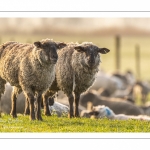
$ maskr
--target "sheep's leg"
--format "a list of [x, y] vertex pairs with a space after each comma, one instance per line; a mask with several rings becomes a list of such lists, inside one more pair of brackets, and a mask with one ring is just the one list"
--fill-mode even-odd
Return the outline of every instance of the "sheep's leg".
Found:
[[36, 99], [37, 108], [36, 113], [36, 119], [38, 120], [42, 120], [41, 113], [41, 106], [42, 94], [38, 93]]
[[46, 93], [42, 95], [43, 104], [44, 108], [44, 114], [48, 116], [51, 116], [50, 109], [49, 111], [48, 101], [49, 93], [47, 91]]
[[79, 112], [78, 108], [79, 104], [80, 94], [76, 93], [75, 94], [75, 117], [79, 117]]
[[14, 91], [13, 89], [12, 93], [11, 100], [12, 103], [10, 115], [12, 115], [13, 118], [16, 118], [17, 117], [16, 110], [16, 104], [17, 96]]
[[54, 105], [54, 98], [53, 97], [49, 97], [48, 99], [48, 103], [50, 106]]
[[25, 108], [24, 115], [29, 115], [30, 113], [29, 105], [29, 101], [27, 97], [25, 100]]
[[44, 108], [43, 97], [42, 95], [41, 107], [43, 110]]
[[144, 94], [142, 94], [142, 105], [144, 106], [146, 102], [146, 95]]
[[26, 89], [26, 92], [24, 89], [24, 93], [27, 100], [28, 98], [30, 109], [30, 120], [35, 120], [35, 116], [34, 107], [34, 96], [33, 92], [29, 91], [31, 92], [28, 91], [28, 93]]
[[4, 92], [5, 91], [5, 87], [6, 81], [1, 78], [0, 79], [0, 117], [1, 115], [2, 110], [1, 103], [1, 96]]
[[16, 110], [16, 106], [17, 96], [21, 91], [19, 88], [15, 87], [14, 87], [12, 92], [11, 99], [12, 104], [11, 109], [10, 116], [11, 114], [13, 118], [16, 118], [17, 116]]
[[74, 117], [74, 113], [72, 112], [74, 112], [73, 107], [74, 98], [72, 94], [71, 93], [68, 97], [70, 107], [70, 111], [68, 115], [69, 119], [70, 118]]

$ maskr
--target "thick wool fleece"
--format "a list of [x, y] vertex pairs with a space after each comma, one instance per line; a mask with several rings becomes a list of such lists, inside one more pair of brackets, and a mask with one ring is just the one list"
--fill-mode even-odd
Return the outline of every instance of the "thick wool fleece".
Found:
[[58, 52], [58, 61], [56, 65], [56, 78], [58, 86], [62, 91], [68, 95], [70, 95], [73, 91], [77, 93], [82, 93], [86, 91], [93, 83], [95, 79], [95, 76], [98, 71], [99, 61], [100, 61], [99, 56], [98, 54], [97, 58], [98, 56], [97, 63], [98, 65], [93, 68], [94, 69], [89, 69], [87, 65], [85, 65], [84, 58], [86, 57], [84, 53], [77, 52], [74, 48], [77, 44], [68, 44], [68, 46]]
[[[52, 83], [54, 79], [55, 75], [55, 64], [50, 64], [42, 63], [42, 59], [41, 61], [42, 55], [37, 50], [36, 52], [36, 47], [32, 44], [23, 44], [15, 42], [8, 42], [0, 46], [0, 81], [5, 80], [11, 84], [13, 86], [15, 86], [19, 88], [26, 89], [30, 87], [41, 92], [44, 92]], [[44, 42], [48, 42], [47, 40]]]

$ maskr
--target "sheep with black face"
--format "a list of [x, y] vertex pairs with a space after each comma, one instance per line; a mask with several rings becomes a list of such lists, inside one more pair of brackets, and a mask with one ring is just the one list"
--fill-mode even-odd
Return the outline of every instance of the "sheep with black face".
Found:
[[[43, 39], [43, 40], [36, 42], [33, 43], [35, 44], [23, 44], [16, 42], [9, 42], [5, 43], [0, 46], [0, 94], [4, 93], [5, 88], [4, 87], [6, 82], [8, 82], [13, 86], [14, 86], [12, 94], [12, 105], [11, 114], [13, 117], [17, 117], [16, 110], [16, 103], [17, 95], [22, 91], [24, 92], [25, 96], [28, 101], [30, 105], [30, 119], [33, 120], [35, 119], [42, 120], [41, 113], [41, 100], [43, 92], [44, 92], [50, 87], [52, 83], [55, 78], [55, 65], [57, 61], [58, 57], [56, 50], [65, 46], [67, 44], [61, 43], [57, 43], [52, 40], [48, 39]], [[34, 111], [35, 110], [34, 105], [34, 97], [36, 97], [37, 107], [36, 115]]]
[[[51, 96], [51, 94], [59, 90], [61, 90], [67, 95], [69, 102], [70, 108], [69, 117], [79, 117], [79, 110], [78, 110], [80, 95], [88, 89], [93, 83], [95, 79], [95, 76], [98, 71], [98, 69], [100, 61], [100, 57], [99, 53], [104, 54], [108, 53], [110, 51], [106, 48], [100, 48], [92, 43], [90, 42], [83, 42], [82, 44], [74, 43], [68, 43], [66, 47], [62, 49], [58, 52], [58, 60], [56, 64], [56, 76], [55, 80], [52, 85], [43, 97], [44, 103], [45, 114], [48, 115], [50, 114], [47, 105], [47, 100], [48, 96]], [[75, 98], [75, 114], [74, 111], [73, 104]], [[75, 96], [74, 98], [73, 93], [74, 91]]]

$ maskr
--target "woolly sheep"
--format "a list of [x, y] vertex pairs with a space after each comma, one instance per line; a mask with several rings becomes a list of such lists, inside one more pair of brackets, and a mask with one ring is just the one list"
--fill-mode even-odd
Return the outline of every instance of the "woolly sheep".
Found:
[[85, 107], [87, 107], [87, 103], [90, 102], [95, 106], [99, 105], [103, 105], [107, 106], [114, 111], [115, 114], [119, 114], [134, 115], [139, 115], [144, 114], [143, 110], [137, 106], [132, 103], [128, 101], [126, 101], [120, 98], [112, 98], [101, 96], [100, 97], [97, 93], [97, 91], [93, 90], [94, 91], [87, 92], [87, 93], [82, 95], [80, 100], [80, 104]]
[[53, 105], [49, 105], [49, 109], [51, 114], [55, 114], [59, 117], [64, 116], [62, 115], [67, 115], [69, 111], [69, 107], [65, 105], [55, 101]]
[[99, 106], [94, 106], [90, 112], [83, 111], [81, 114], [81, 117], [94, 118], [102, 118], [107, 117], [108, 119], [119, 120], [130, 120], [128, 119], [143, 120], [150, 121], [150, 117], [146, 115], [136, 115], [138, 116], [133, 115], [117, 114], [116, 114], [108, 107], [104, 105], [97, 105]]
[[127, 89], [129, 87], [133, 86], [135, 82], [135, 78], [132, 73], [133, 72], [128, 71], [124, 74], [118, 73], [109, 74], [104, 72], [105, 71], [99, 71], [97, 75], [96, 79], [94, 83], [90, 88], [91, 89], [97, 90], [101, 88], [103, 88], [106, 92], [105, 91], [106, 96], [115, 96], [116, 92], [119, 90], [120, 92]]
[[[50, 39], [43, 39], [43, 40], [35, 42], [33, 43], [35, 44], [24, 44], [16, 42], [11, 41], [5, 43], [0, 46], [0, 94], [4, 93], [5, 87], [5, 83], [8, 82], [13, 86], [14, 86], [12, 94], [12, 106], [11, 113], [10, 113], [13, 117], [17, 117], [16, 110], [16, 103], [17, 95], [23, 90], [24, 94], [30, 105], [30, 119], [33, 120], [35, 119], [42, 120], [41, 113], [41, 103], [42, 93], [48, 89], [51, 85], [55, 77], [55, 65], [57, 61], [58, 57], [56, 50], [65, 46], [65, 44], [63, 43], [57, 43]], [[35, 115], [34, 109], [35, 111], [34, 104], [34, 97], [36, 97], [37, 105], [37, 110]]]
[[[111, 51], [106, 48], [100, 48], [92, 43], [90, 42], [84, 42], [80, 44], [76, 43], [69, 43], [65, 48], [61, 49], [58, 53], [58, 60], [56, 66], [56, 78], [49, 90], [50, 93], [48, 95], [48, 91], [45, 95], [47, 96], [43, 96], [44, 103], [45, 109], [44, 107], [45, 113], [45, 114], [49, 114], [46, 99], [55, 91], [61, 90], [67, 95], [69, 102], [70, 109], [69, 114], [69, 118], [74, 117], [79, 117], [79, 112], [78, 108], [79, 104], [80, 94], [86, 91], [93, 83], [95, 79], [95, 76], [99, 69], [100, 57], [99, 53], [104, 54], [109, 53], [107, 52]], [[75, 98], [75, 115], [74, 112], [73, 105], [74, 101]], [[74, 99], [73, 93], [74, 91], [75, 97]]]

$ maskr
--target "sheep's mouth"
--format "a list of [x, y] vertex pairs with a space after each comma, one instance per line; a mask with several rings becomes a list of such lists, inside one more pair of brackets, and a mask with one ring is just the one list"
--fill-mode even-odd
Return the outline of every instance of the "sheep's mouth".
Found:
[[57, 63], [57, 59], [50, 59], [50, 61], [52, 64], [56, 64]]
[[88, 63], [89, 68], [94, 68], [95, 67], [95, 63]]

